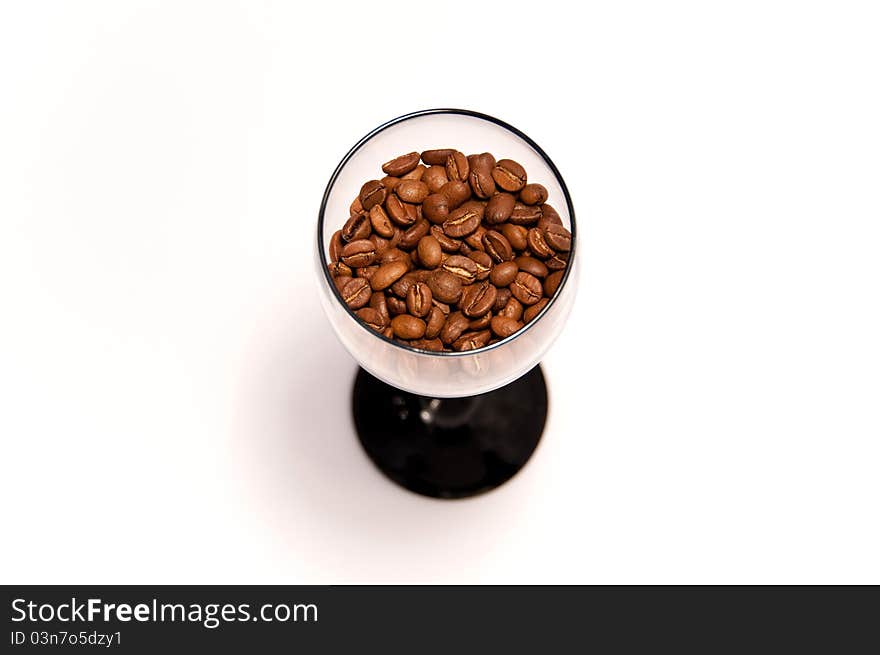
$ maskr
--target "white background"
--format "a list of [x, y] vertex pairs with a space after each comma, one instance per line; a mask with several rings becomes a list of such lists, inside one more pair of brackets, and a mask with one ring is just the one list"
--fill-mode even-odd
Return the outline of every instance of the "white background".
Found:
[[[542, 3], [120, 3], [4, 3], [0, 13], [0, 504], [0, 578], [3, 582], [228, 583], [451, 582], [708, 583], [880, 583], [880, 410], [880, 21], [869, 2], [603, 3]], [[435, 106], [461, 106], [493, 114], [526, 131], [553, 157], [571, 188], [581, 228], [582, 286], [570, 324], [545, 361], [553, 403], [544, 442], [522, 475], [489, 496], [463, 502], [435, 502], [400, 491], [373, 470], [353, 438], [348, 405], [355, 364], [332, 336], [318, 305], [311, 255], [317, 208], [330, 172], [349, 147], [374, 126], [404, 112]]]

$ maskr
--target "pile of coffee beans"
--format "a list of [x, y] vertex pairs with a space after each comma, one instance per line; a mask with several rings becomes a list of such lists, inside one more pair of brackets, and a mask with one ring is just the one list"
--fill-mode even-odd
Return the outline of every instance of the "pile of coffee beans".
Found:
[[330, 239], [328, 268], [342, 299], [366, 325], [387, 337], [415, 348], [431, 351], [466, 351], [484, 347], [511, 335], [535, 318], [557, 291], [567, 265], [572, 238], [554, 208], [547, 203], [548, 191], [542, 184], [529, 182], [525, 168], [511, 159], [496, 160], [489, 152], [468, 156], [450, 148], [404, 154], [382, 165], [383, 179], [366, 181], [350, 207], [350, 217]]

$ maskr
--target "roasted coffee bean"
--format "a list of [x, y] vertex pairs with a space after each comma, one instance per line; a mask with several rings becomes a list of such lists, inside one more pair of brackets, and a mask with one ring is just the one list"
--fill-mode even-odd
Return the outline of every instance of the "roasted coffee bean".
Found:
[[556, 253], [544, 262], [548, 269], [553, 270], [561, 270], [566, 267], [568, 259], [568, 253]]
[[438, 193], [447, 182], [449, 181], [444, 166], [432, 165], [427, 169], [422, 177], [422, 181], [427, 185], [430, 193]]
[[401, 178], [401, 180], [406, 180], [419, 181], [423, 178], [424, 172], [428, 169], [423, 165], [419, 164], [411, 171], [405, 174]]
[[525, 310], [523, 316], [523, 320], [526, 324], [530, 322], [542, 311], [549, 301], [549, 298], [543, 298], [535, 304]]
[[453, 343], [453, 349], [457, 351], [469, 351], [484, 347], [489, 341], [491, 337], [491, 333], [488, 329], [478, 332], [470, 332], [463, 335]]
[[463, 181], [467, 181], [470, 169], [467, 158], [464, 154], [458, 151], [453, 151], [447, 158], [445, 164], [446, 173], [449, 180]]
[[333, 277], [333, 281], [334, 285], [340, 294], [342, 294], [344, 286], [352, 279], [352, 276], [341, 275]]
[[443, 224], [443, 230], [446, 235], [455, 238], [465, 237], [475, 231], [480, 226], [480, 216], [478, 211], [472, 207], [463, 206], [450, 213], [449, 217]]
[[515, 250], [520, 251], [526, 250], [528, 246], [527, 239], [528, 229], [522, 226], [506, 223], [500, 226], [500, 230], [508, 240], [508, 241]]
[[377, 311], [382, 317], [386, 325], [389, 321], [390, 317], [386, 301], [385, 293], [381, 291], [372, 292], [369, 303], [369, 307]]
[[344, 245], [342, 237], [342, 231], [338, 230], [331, 237], [329, 245], [329, 253], [331, 261], [335, 262], [339, 260], [341, 255], [341, 251]]
[[560, 225], [548, 225], [543, 231], [545, 241], [554, 251], [561, 252], [568, 252], [571, 247], [571, 234], [567, 229]]
[[489, 276], [493, 266], [492, 258], [485, 252], [479, 251], [474, 251], [466, 256], [473, 261], [474, 261], [477, 267], [476, 278], [477, 281], [481, 281], [486, 280]]
[[377, 204], [383, 203], [386, 196], [386, 189], [380, 181], [376, 180], [372, 180], [365, 183], [362, 187], [360, 191], [359, 197], [364, 210], [368, 211]]
[[446, 316], [440, 308], [436, 306], [432, 306], [426, 321], [426, 326], [425, 337], [429, 339], [434, 339], [439, 335], [446, 321]]
[[459, 252], [461, 245], [461, 241], [451, 238], [444, 233], [441, 226], [436, 225], [431, 228], [431, 234], [438, 242], [444, 252], [452, 253]]
[[492, 170], [492, 176], [499, 187], [504, 190], [510, 192], [516, 192], [521, 190], [525, 185], [527, 181], [527, 175], [525, 169], [518, 163], [509, 159], [503, 159], [498, 161], [496, 165]]
[[408, 271], [409, 267], [406, 261], [402, 260], [395, 260], [387, 263], [383, 263], [370, 279], [370, 285], [374, 291], [384, 290], [389, 287], [402, 277]]
[[377, 253], [377, 257], [389, 249], [390, 240], [379, 236], [375, 232], [370, 235], [369, 240], [374, 244]]
[[432, 308], [432, 293], [428, 285], [423, 282], [418, 282], [409, 288], [406, 298], [407, 307], [410, 314], [420, 318], [424, 318], [428, 315]]
[[462, 313], [469, 318], [477, 318], [490, 311], [494, 304], [496, 298], [497, 290], [491, 283], [485, 281], [470, 285], [464, 291], [460, 303]]
[[484, 215], [486, 222], [492, 225], [501, 224], [508, 220], [514, 208], [516, 202], [514, 196], [508, 193], [497, 193], [490, 198], [487, 204]]
[[530, 305], [534, 304], [540, 300], [543, 294], [543, 290], [542, 285], [539, 279], [528, 273], [521, 271], [516, 276], [513, 283], [509, 287], [514, 297], [525, 305]]
[[422, 218], [421, 213], [421, 205], [417, 205], [409, 203], [403, 203], [404, 209], [407, 214], [411, 225], [415, 223]]
[[399, 156], [389, 161], [382, 165], [382, 169], [387, 175], [394, 176], [401, 176], [413, 170], [419, 164], [420, 154], [416, 152], [412, 152], [404, 155]]
[[539, 228], [535, 227], [530, 229], [528, 235], [528, 242], [530, 251], [536, 256], [542, 259], [546, 259], [554, 254], [553, 250], [546, 242], [544, 238], [544, 234]]
[[482, 330], [488, 328], [490, 324], [492, 317], [491, 311], [478, 318], [472, 319], [469, 323], [469, 330]]
[[503, 308], [498, 313], [499, 316], [510, 318], [516, 321], [521, 320], [524, 312], [524, 306], [516, 298], [510, 297]]
[[359, 214], [365, 211], [358, 195], [352, 202], [350, 206], [350, 216], [355, 216], [353, 215]]
[[381, 184], [385, 187], [386, 191], [386, 195], [391, 194], [394, 190], [396, 186], [400, 181], [400, 178], [391, 176], [385, 176], [380, 180]]
[[425, 338], [413, 340], [410, 344], [412, 347], [433, 352], [440, 352], [444, 350], [444, 344], [438, 339], [434, 338], [432, 339]]
[[479, 225], [476, 230], [466, 237], [463, 244], [474, 250], [485, 251], [485, 247], [483, 243], [483, 238], [487, 230], [481, 225]]
[[348, 242], [356, 240], [368, 238], [372, 229], [368, 214], [364, 211], [351, 216], [344, 225], [341, 231], [341, 236], [344, 242]]
[[472, 170], [476, 168], [491, 174], [492, 169], [496, 166], [496, 162], [494, 157], [491, 153], [485, 152], [484, 153], [476, 154], [468, 156], [469, 165]]
[[442, 251], [440, 243], [434, 236], [429, 235], [421, 238], [419, 242], [417, 251], [421, 262], [423, 266], [429, 269], [433, 269], [440, 265], [442, 255]]
[[531, 225], [537, 222], [541, 217], [541, 208], [537, 206], [529, 206], [517, 201], [508, 219], [510, 223], [517, 225]]
[[342, 290], [343, 301], [352, 309], [359, 309], [367, 305], [370, 299], [371, 293], [370, 282], [363, 278], [358, 277], [356, 278], [351, 278], [344, 286]]
[[563, 277], [565, 271], [555, 271], [557, 272], [550, 273], [544, 281], [543, 287], [544, 293], [547, 297], [553, 297], [556, 293]]
[[496, 187], [495, 182], [491, 174], [490, 170], [480, 168], [476, 168], [471, 170], [468, 178], [473, 194], [479, 198], [486, 199], [490, 198], [495, 192]]
[[421, 152], [421, 158], [424, 163], [428, 165], [445, 165], [447, 158], [456, 151], [453, 149], [435, 149]]
[[375, 205], [369, 212], [370, 221], [373, 231], [380, 236], [386, 238], [391, 238], [394, 233], [394, 227], [385, 210], [382, 205]]
[[388, 215], [395, 224], [404, 227], [408, 227], [415, 222], [415, 218], [411, 217], [407, 211], [404, 203], [394, 194], [390, 194], [385, 201], [385, 208]]
[[386, 326], [386, 322], [382, 315], [377, 311], [369, 307], [365, 307], [356, 311], [356, 315], [369, 327], [379, 332], [381, 332]]
[[514, 252], [508, 240], [499, 232], [493, 230], [489, 230], [483, 235], [482, 242], [486, 252], [494, 261], [498, 263], [510, 261], [513, 258]]
[[470, 198], [471, 194], [470, 185], [459, 180], [450, 180], [441, 188], [440, 193], [446, 196], [449, 201], [449, 209], [452, 210], [457, 208]]
[[409, 203], [422, 203], [429, 194], [428, 186], [421, 181], [417, 181], [404, 179], [399, 183], [395, 189], [395, 194], [403, 201]]
[[547, 276], [548, 272], [547, 266], [539, 260], [533, 257], [527, 256], [520, 256], [514, 260], [519, 268], [519, 270], [530, 274], [536, 277], [543, 278]]
[[333, 262], [328, 265], [328, 269], [332, 277], [352, 277], [353, 275], [352, 268], [341, 262]]
[[428, 280], [428, 284], [434, 297], [438, 300], [445, 303], [457, 303], [461, 297], [462, 291], [462, 281], [460, 277], [439, 268]]
[[383, 336], [389, 339], [393, 339], [393, 331], [390, 325], [387, 325], [389, 326], [385, 328], [382, 333]]
[[450, 209], [449, 199], [442, 193], [433, 193], [425, 198], [423, 205], [423, 213], [426, 218], [433, 223], [437, 224], [441, 224], [448, 218]]
[[341, 256], [342, 262], [351, 267], [363, 267], [368, 266], [374, 262], [376, 258], [376, 248], [372, 241], [368, 239], [363, 239], [350, 242], [342, 248]]
[[513, 261], [505, 261], [495, 265], [491, 270], [490, 275], [490, 281], [497, 287], [507, 287], [513, 282], [519, 270], [518, 265]]
[[444, 316], [448, 316], [450, 314], [451, 310], [449, 305], [440, 301], [435, 297], [432, 299], [432, 303], [436, 308], [440, 309]]
[[552, 206], [546, 203], [541, 205], [541, 217], [538, 222], [537, 226], [542, 229], [546, 229], [547, 226], [552, 224], [559, 225], [563, 224], [560, 216]]
[[502, 311], [512, 296], [510, 289], [506, 287], [499, 288], [496, 296], [496, 300], [494, 305], [492, 311], [496, 313]]
[[405, 300], [410, 287], [419, 282], [419, 280], [414, 273], [410, 272], [403, 276], [392, 285], [391, 285], [390, 290], [393, 294], [400, 298]]
[[492, 318], [490, 323], [491, 331], [499, 337], [501, 338], [505, 338], [511, 335], [520, 329], [523, 325], [518, 321], [510, 317], [498, 315]]
[[430, 227], [430, 223], [425, 219], [420, 219], [415, 224], [405, 231], [399, 242], [400, 248], [407, 249], [412, 249], [416, 247], [421, 239], [429, 233]]
[[408, 271], [411, 266], [411, 258], [409, 254], [395, 247], [386, 249], [379, 257], [379, 264], [385, 264], [396, 261], [403, 261], [407, 266]]
[[360, 267], [355, 270], [357, 276], [368, 280], [369, 281], [374, 273], [379, 269], [378, 265], [369, 265], [364, 267]]
[[450, 255], [441, 265], [441, 269], [458, 277], [466, 284], [470, 284], [474, 282], [478, 271], [478, 267], [475, 261], [467, 257], [459, 255]]
[[543, 185], [535, 183], [528, 183], [520, 191], [519, 196], [520, 200], [527, 205], [537, 205], [545, 202], [548, 198], [548, 191]]
[[387, 296], [386, 301], [389, 313], [392, 317], [395, 316], [406, 313], [407, 309], [405, 301], [394, 296]]
[[418, 339], [424, 336], [426, 325], [424, 321], [416, 317], [406, 314], [401, 314], [393, 318], [391, 322], [391, 326], [396, 336], [403, 339]]
[[443, 327], [440, 333], [440, 339], [444, 344], [449, 345], [456, 341], [469, 326], [469, 319], [460, 312], [454, 312], [447, 318]]

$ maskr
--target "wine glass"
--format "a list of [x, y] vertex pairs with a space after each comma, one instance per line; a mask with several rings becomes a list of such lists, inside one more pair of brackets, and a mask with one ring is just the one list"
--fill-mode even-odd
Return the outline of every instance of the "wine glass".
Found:
[[[523, 132], [491, 116], [461, 109], [430, 109], [403, 115], [376, 128], [355, 144], [331, 175], [318, 213], [316, 261], [322, 306], [338, 338], [360, 366], [352, 395], [356, 432], [366, 452], [383, 473], [411, 491], [439, 498], [461, 498], [484, 492], [505, 482], [526, 463], [540, 440], [547, 414], [547, 391], [539, 363], [563, 327], [575, 299], [577, 282], [577, 236], [574, 212], [568, 190], [558, 170], [543, 150]], [[531, 181], [543, 183], [549, 193], [549, 201], [573, 236], [569, 259], [557, 292], [535, 318], [512, 335], [492, 345], [466, 352], [426, 352], [390, 340], [362, 323], [342, 300], [328, 270], [327, 248], [331, 237], [349, 217], [349, 206], [365, 181], [382, 177], [381, 164], [403, 153], [450, 147], [466, 153], [492, 152], [498, 159], [509, 158], [523, 164]]]

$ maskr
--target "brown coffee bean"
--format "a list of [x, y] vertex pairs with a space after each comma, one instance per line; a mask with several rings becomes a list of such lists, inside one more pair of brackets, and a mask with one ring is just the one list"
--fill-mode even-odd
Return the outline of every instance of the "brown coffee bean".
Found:
[[549, 301], [549, 298], [543, 298], [535, 304], [525, 310], [523, 315], [523, 319], [525, 323], [529, 323], [542, 311]]
[[530, 251], [536, 256], [542, 259], [546, 259], [554, 254], [553, 250], [546, 242], [544, 238], [544, 234], [539, 228], [535, 227], [530, 229], [528, 233], [528, 242]]
[[498, 315], [492, 318], [490, 324], [492, 332], [501, 338], [505, 338], [511, 335], [520, 329], [523, 325], [522, 323], [510, 317]]
[[567, 229], [560, 225], [548, 225], [543, 231], [545, 241], [554, 251], [563, 252], [568, 252], [571, 248], [571, 234]]
[[333, 280], [334, 285], [340, 294], [342, 294], [344, 287], [352, 278], [352, 276], [339, 275], [334, 277]]
[[344, 286], [342, 290], [343, 301], [352, 309], [360, 309], [368, 304], [371, 295], [370, 282], [363, 278], [358, 277], [356, 278], [351, 278]]
[[436, 306], [432, 306], [426, 322], [426, 326], [425, 337], [431, 339], [436, 338], [440, 333], [446, 321], [446, 316], [440, 308]]
[[450, 180], [441, 188], [440, 193], [446, 196], [449, 201], [449, 209], [452, 210], [457, 208], [470, 198], [471, 194], [470, 186], [465, 182], [458, 180]]
[[353, 271], [350, 267], [345, 264], [341, 262], [333, 262], [328, 264], [328, 269], [332, 277], [353, 277]]
[[476, 168], [490, 174], [496, 163], [494, 156], [491, 153], [485, 152], [480, 154], [476, 154], [468, 156], [469, 165], [472, 170]]
[[[435, 297], [432, 300], [432, 304], [442, 312], [446, 316], [450, 315], [451, 310], [449, 305], [445, 303], [441, 302]], [[430, 282], [427, 279], [426, 282]]]
[[455, 238], [465, 237], [475, 231], [480, 226], [480, 217], [479, 212], [472, 207], [463, 206], [450, 213], [449, 217], [443, 224], [443, 230], [446, 235]]
[[386, 301], [389, 313], [392, 317], [395, 316], [406, 313], [407, 309], [405, 301], [394, 296], [387, 296]]
[[567, 264], [569, 255], [568, 253], [556, 253], [544, 262], [549, 270], [561, 270], [565, 268]]
[[339, 261], [341, 255], [341, 251], [344, 245], [342, 237], [342, 230], [337, 230], [331, 237], [329, 245], [329, 253], [331, 261], [335, 262]]
[[430, 227], [430, 223], [425, 219], [420, 219], [415, 224], [405, 231], [399, 242], [400, 248], [407, 249], [412, 249], [416, 247], [421, 239], [429, 233]]
[[500, 230], [508, 240], [508, 241], [515, 250], [522, 251], [528, 247], [527, 238], [528, 231], [525, 227], [508, 223], [506, 223], [500, 226]]
[[390, 290], [393, 294], [400, 298], [405, 300], [408, 292], [411, 287], [412, 286], [419, 282], [419, 280], [413, 272], [409, 272], [403, 276], [392, 285], [391, 285]]
[[385, 201], [385, 208], [388, 215], [395, 224], [404, 227], [408, 227], [415, 221], [406, 210], [406, 205], [394, 194], [389, 194]]
[[370, 235], [369, 239], [374, 245], [378, 256], [385, 252], [385, 251], [389, 249], [390, 240], [379, 236], [379, 235], [374, 232], [374, 233]]
[[427, 185], [420, 181], [410, 180], [404, 179], [399, 183], [395, 189], [395, 194], [403, 201], [409, 203], [419, 203], [423, 202], [429, 193]]
[[429, 279], [427, 283], [432, 292], [433, 296], [438, 300], [445, 303], [457, 303], [461, 297], [462, 291], [462, 281], [460, 277], [441, 269], [437, 269]]
[[401, 180], [406, 180], [419, 181], [423, 178], [424, 172], [428, 169], [423, 165], [419, 164], [411, 171], [405, 174], [401, 178]]
[[422, 265], [429, 269], [433, 269], [440, 265], [442, 255], [442, 250], [439, 241], [433, 236], [428, 235], [421, 238], [418, 244], [417, 252]]
[[396, 186], [399, 182], [400, 178], [392, 176], [385, 176], [380, 180], [381, 184], [385, 187], [386, 191], [386, 195], [391, 194]]
[[422, 181], [427, 185], [430, 193], [438, 193], [447, 182], [449, 181], [444, 166], [433, 165], [428, 168], [422, 177]]
[[552, 224], [559, 225], [563, 224], [560, 216], [552, 206], [546, 203], [541, 205], [541, 217], [538, 222], [537, 226], [542, 229], [546, 229], [547, 226]]
[[463, 242], [462, 242], [460, 246], [459, 253], [466, 256], [467, 255], [474, 251], [473, 250], [467, 243]]
[[564, 272], [565, 271], [557, 271], [548, 275], [543, 284], [544, 294], [548, 297], [554, 296], [561, 282]]
[[536, 277], [543, 278], [547, 276], [548, 272], [547, 266], [539, 260], [533, 257], [527, 256], [520, 256], [515, 259], [519, 269]]
[[486, 222], [492, 225], [501, 224], [508, 220], [513, 210], [516, 203], [514, 196], [508, 193], [497, 193], [490, 198], [487, 204], [484, 215]]
[[496, 313], [502, 311], [512, 297], [510, 289], [506, 287], [499, 288], [496, 297], [496, 301], [493, 307], [492, 311]]
[[384, 251], [379, 258], [379, 264], [386, 264], [395, 261], [403, 261], [407, 266], [408, 271], [411, 266], [411, 258], [409, 254], [395, 247], [396, 248], [389, 248]]
[[510, 318], [516, 321], [520, 321], [524, 312], [524, 306], [516, 298], [510, 297], [506, 304], [498, 313], [498, 315]]
[[374, 273], [378, 270], [378, 265], [368, 265], [368, 266], [356, 268], [355, 272], [357, 276], [367, 279], [369, 281]]
[[515, 298], [525, 305], [531, 305], [537, 303], [541, 298], [543, 294], [543, 290], [541, 282], [534, 276], [526, 272], [521, 270], [516, 276], [510, 287], [512, 293]]
[[428, 285], [423, 282], [418, 282], [409, 288], [406, 298], [407, 307], [410, 314], [420, 318], [424, 318], [428, 315], [432, 308], [432, 294]]
[[492, 170], [492, 176], [499, 187], [508, 192], [517, 192], [525, 186], [527, 179], [527, 175], [525, 169], [518, 163], [509, 159], [503, 159], [498, 161], [496, 165]]
[[346, 242], [368, 238], [372, 229], [368, 214], [364, 211], [351, 216], [344, 225], [341, 231], [341, 237]]
[[372, 292], [368, 306], [378, 312], [386, 324], [390, 321], [390, 317], [386, 301], [385, 293], [381, 291]]
[[493, 266], [492, 258], [486, 253], [481, 251], [475, 251], [468, 254], [467, 257], [473, 261], [477, 265], [476, 280], [479, 281], [486, 280], [489, 276]]
[[394, 227], [382, 205], [376, 205], [371, 208], [369, 214], [370, 222], [374, 231], [380, 236], [386, 238], [392, 237], [394, 233]]
[[368, 211], [377, 204], [384, 202], [386, 195], [386, 189], [380, 181], [376, 180], [372, 180], [365, 183], [361, 188], [359, 197], [364, 210]]
[[468, 326], [469, 330], [482, 330], [488, 328], [490, 324], [492, 317], [491, 311], [478, 318], [473, 319], [470, 321]]
[[393, 318], [391, 322], [391, 326], [396, 336], [403, 339], [418, 339], [424, 336], [426, 325], [424, 321], [416, 317], [406, 314], [401, 314]]
[[448, 345], [456, 341], [469, 326], [469, 319], [460, 312], [454, 312], [447, 318], [443, 327], [440, 333], [440, 338], [443, 343]]
[[379, 268], [372, 276], [370, 280], [370, 285], [374, 291], [384, 290], [389, 287], [402, 277], [408, 271], [409, 267], [407, 262], [403, 260], [394, 260], [382, 264]]
[[401, 176], [415, 169], [419, 162], [420, 158], [420, 153], [414, 152], [396, 157], [382, 165], [382, 169], [387, 175], [394, 176]]
[[491, 333], [488, 329], [478, 332], [470, 332], [463, 335], [453, 343], [453, 349], [457, 351], [469, 351], [481, 348], [487, 345], [491, 337]]
[[499, 263], [509, 261], [513, 258], [514, 252], [508, 240], [499, 232], [492, 230], [488, 230], [484, 235], [482, 241], [486, 252], [495, 262]]
[[476, 230], [466, 237], [463, 244], [474, 250], [485, 251], [485, 247], [483, 243], [483, 238], [487, 230], [481, 225], [479, 225]]
[[497, 290], [491, 283], [485, 281], [470, 285], [464, 291], [460, 303], [461, 310], [464, 315], [470, 318], [477, 318], [490, 311], [494, 304], [496, 298]]
[[423, 203], [423, 213], [426, 218], [433, 223], [440, 224], [444, 222], [448, 217], [450, 209], [449, 199], [442, 193], [435, 193], [426, 197]]
[[428, 165], [445, 165], [447, 158], [456, 151], [453, 149], [435, 149], [421, 152], [421, 158], [424, 163]]
[[408, 219], [413, 224], [422, 218], [421, 213], [421, 205], [417, 205], [409, 203], [403, 203], [404, 209], [408, 215]]
[[363, 267], [368, 266], [374, 262], [376, 258], [376, 248], [372, 241], [368, 239], [354, 240], [343, 247], [341, 254], [341, 258], [344, 263], [351, 267]]
[[441, 265], [441, 269], [458, 277], [467, 285], [475, 281], [478, 270], [477, 263], [468, 257], [457, 255], [450, 255]]
[[490, 276], [490, 281], [497, 287], [507, 287], [513, 282], [519, 270], [518, 265], [513, 261], [505, 261], [494, 266], [491, 271]]
[[361, 213], [365, 211], [358, 195], [352, 202], [350, 206], [350, 216], [353, 216], [357, 214]]
[[453, 253], [458, 252], [461, 246], [461, 241], [451, 238], [444, 233], [441, 226], [436, 225], [431, 228], [431, 234], [438, 242], [444, 252]]
[[508, 219], [509, 222], [516, 225], [530, 225], [536, 223], [541, 217], [541, 208], [536, 206], [533, 207], [517, 202]]
[[369, 307], [365, 307], [356, 311], [356, 315], [369, 327], [380, 333], [386, 326], [386, 321], [378, 311]]
[[478, 197], [484, 199], [490, 198], [495, 192], [496, 187], [495, 182], [489, 170], [481, 168], [476, 168], [471, 170], [468, 178], [472, 191]]
[[522, 188], [519, 195], [520, 200], [527, 205], [537, 205], [545, 202], [548, 198], [548, 191], [543, 185], [535, 183], [529, 183]]
[[413, 340], [410, 344], [412, 347], [433, 352], [440, 352], [444, 350], [444, 344], [438, 339], [426, 339], [419, 339]]
[[455, 151], [447, 157], [445, 164], [446, 173], [449, 180], [463, 181], [467, 181], [470, 169], [467, 158], [464, 154], [458, 151]]
[[389, 324], [382, 332], [383, 336], [389, 339], [393, 339], [393, 331]]

